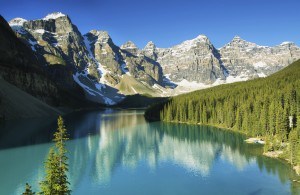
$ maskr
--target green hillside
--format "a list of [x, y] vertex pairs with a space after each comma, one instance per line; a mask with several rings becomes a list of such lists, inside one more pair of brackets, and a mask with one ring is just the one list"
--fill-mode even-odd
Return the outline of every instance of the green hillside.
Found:
[[300, 148], [299, 143], [300, 125], [296, 124], [300, 122], [300, 59], [284, 69], [266, 78], [261, 78], [249, 81], [223, 85], [178, 96], [170, 99], [167, 103], [156, 105], [147, 110], [145, 116], [150, 119], [154, 117], [160, 116], [160, 120], [168, 122], [177, 122], [213, 125], [234, 130], [245, 133], [250, 136], [257, 136], [262, 137], [267, 141], [265, 147], [266, 151], [271, 151], [280, 150], [285, 151], [282, 157], [290, 159], [292, 164], [300, 164]]

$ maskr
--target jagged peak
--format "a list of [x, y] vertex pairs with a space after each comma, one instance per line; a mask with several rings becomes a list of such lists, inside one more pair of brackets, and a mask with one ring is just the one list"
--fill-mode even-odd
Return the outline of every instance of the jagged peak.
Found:
[[206, 36], [207, 35], [202, 34], [198, 35], [195, 39], [200, 40], [208, 40], [208, 37]]
[[175, 48], [187, 51], [188, 50], [194, 47], [198, 47], [199, 42], [201, 44], [206, 44], [211, 45], [211, 43], [207, 36], [206, 36], [202, 34], [198, 35], [196, 38], [189, 40], [187, 40], [178, 45], [177, 45], [171, 48]]
[[90, 41], [92, 41], [102, 43], [108, 43], [111, 38], [108, 33], [107, 31], [93, 30], [92, 30], [83, 36], [87, 37]]
[[[240, 36], [236, 35], [233, 37], [233, 39], [230, 41], [230, 43], [238, 43], [238, 42], [248, 42], [248, 41], [245, 40], [243, 39]], [[250, 43], [250, 42], [249, 42]]]
[[210, 41], [209, 39], [206, 35], [202, 34], [198, 35], [196, 38], [189, 40], [185, 41], [181, 44], [185, 43], [186, 44], [200, 43], [199, 42], [205, 43], [209, 43], [210, 45]]
[[121, 49], [137, 49], [137, 46], [131, 41], [127, 41], [127, 42], [122, 45], [121, 44]]
[[47, 20], [54, 19], [54, 20], [61, 17], [66, 17], [68, 16], [60, 12], [54, 12], [52, 13], [51, 13], [44, 17], [43, 20]]
[[87, 34], [89, 34], [89, 33], [95, 35], [93, 36], [102, 37], [106, 37], [110, 38], [110, 37], [107, 31], [96, 30], [92, 30], [88, 33]]
[[233, 40], [243, 40], [240, 36], [236, 35], [233, 37]]
[[241, 38], [240, 36], [236, 35], [231, 41], [223, 46], [224, 47], [218, 48], [218, 50], [234, 48], [243, 48], [243, 49], [247, 48], [249, 51], [249, 49], [260, 48], [268, 48], [268, 46], [265, 46], [259, 45], [255, 43], [247, 41]]
[[254, 43], [247, 41], [246, 40], [241, 38], [240, 36], [236, 35], [237, 36], [233, 36], [235, 37], [227, 44], [224, 46], [237, 45], [244, 45], [259, 46], [255, 43]]
[[20, 17], [16, 18], [15, 18], [9, 21], [9, 25], [12, 26], [23, 26], [24, 23], [28, 21], [27, 20], [22, 18], [18, 18]]
[[145, 50], [153, 50], [157, 47], [156, 46], [153, 41], [149, 41], [146, 45], [144, 49]]

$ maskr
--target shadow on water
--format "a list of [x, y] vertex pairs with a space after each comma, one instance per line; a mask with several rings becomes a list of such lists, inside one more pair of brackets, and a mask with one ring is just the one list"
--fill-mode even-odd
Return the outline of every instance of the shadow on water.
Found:
[[[57, 126], [57, 118], [51, 117], [46, 118], [36, 118], [22, 119], [6, 121], [0, 124], [0, 149], [6, 149], [10, 148], [47, 143], [51, 142], [53, 138], [53, 134], [56, 130]], [[119, 125], [121, 124], [112, 122], [119, 117], [107, 117], [116, 112], [117, 111], [110, 109], [105, 110], [91, 111], [83, 111], [72, 113], [68, 115], [64, 116], [65, 124], [67, 128], [70, 139], [76, 139], [85, 137], [91, 135], [98, 134], [99, 132], [100, 123], [105, 122], [109, 125], [108, 121], [111, 121], [111, 124], [115, 125]], [[122, 115], [126, 115], [126, 111], [119, 111]], [[126, 126], [126, 122], [124, 122], [120, 125]], [[129, 114], [137, 114], [131, 112]]]

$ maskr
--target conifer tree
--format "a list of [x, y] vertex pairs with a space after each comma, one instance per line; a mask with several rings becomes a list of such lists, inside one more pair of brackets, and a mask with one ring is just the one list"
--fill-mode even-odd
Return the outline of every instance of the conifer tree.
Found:
[[27, 183], [26, 182], [25, 192], [22, 193], [22, 195], [33, 195], [36, 193], [31, 190], [31, 186]]
[[57, 154], [55, 154], [54, 148], [50, 148], [49, 153], [47, 159], [45, 163], [45, 174], [46, 172], [45, 180], [40, 183], [41, 191], [41, 193], [39, 193], [45, 195], [60, 194], [58, 193], [59, 183], [59, 160]]
[[296, 130], [292, 130], [289, 135], [289, 142], [290, 148], [289, 146], [290, 152], [290, 161], [292, 165], [295, 164], [297, 158], [297, 154], [298, 140], [298, 134]]
[[70, 194], [71, 190], [69, 188], [69, 184], [67, 176], [68, 168], [68, 164], [67, 162], [68, 158], [66, 155], [67, 152], [66, 147], [66, 143], [65, 143], [68, 139], [67, 132], [61, 115], [58, 119], [58, 126], [57, 130], [54, 134], [54, 138], [53, 140], [55, 143], [55, 147], [51, 148], [46, 162], [45, 161], [45, 165], [46, 173], [45, 180], [40, 183], [41, 189], [42, 190], [41, 194], [48, 195], [56, 194], [61, 195], [65, 195]]
[[69, 194], [70, 192], [69, 188], [69, 184], [67, 176], [68, 169], [68, 165], [67, 160], [68, 162], [68, 158], [66, 155], [67, 151], [65, 142], [69, 139], [68, 137], [66, 127], [65, 129], [63, 118], [60, 116], [59, 115], [58, 122], [58, 127], [57, 132], [54, 133], [54, 138], [55, 146], [57, 150], [57, 155], [59, 162], [59, 180], [58, 182], [59, 186], [59, 190], [60, 194]]

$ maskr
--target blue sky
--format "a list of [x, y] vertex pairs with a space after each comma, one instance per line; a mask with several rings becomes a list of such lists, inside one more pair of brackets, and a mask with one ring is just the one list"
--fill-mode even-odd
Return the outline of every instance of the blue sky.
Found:
[[35, 19], [42, 18], [49, 13], [58, 11], [69, 15], [71, 19], [78, 27], [83, 34], [93, 29], [104, 30], [108, 31], [116, 44], [120, 45], [129, 40], [133, 41], [140, 48], [144, 47], [148, 41], [152, 40], [158, 47], [169, 47], [180, 43], [185, 40], [193, 38], [200, 34], [204, 34], [209, 37], [212, 43], [218, 48], [229, 42], [236, 35], [240, 35], [243, 39], [263, 45], [273, 46], [279, 44], [284, 41], [292, 41], [300, 46], [300, 16], [299, 12], [300, 0], [200, 0], [196, 1], [192, 0], [0, 0], [0, 14], [7, 20], [17, 17], [21, 17], [27, 19]]

